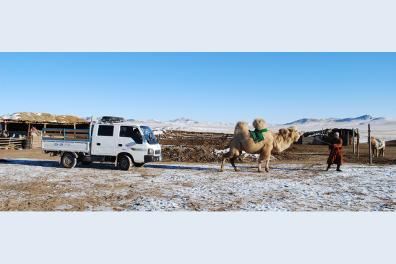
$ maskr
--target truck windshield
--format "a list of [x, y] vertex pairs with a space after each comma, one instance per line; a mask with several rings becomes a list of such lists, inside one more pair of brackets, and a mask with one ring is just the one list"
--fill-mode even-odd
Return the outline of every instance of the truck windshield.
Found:
[[144, 137], [150, 145], [151, 144], [158, 144], [158, 141], [153, 132], [151, 128], [147, 126], [141, 126], [142, 131], [144, 135]]

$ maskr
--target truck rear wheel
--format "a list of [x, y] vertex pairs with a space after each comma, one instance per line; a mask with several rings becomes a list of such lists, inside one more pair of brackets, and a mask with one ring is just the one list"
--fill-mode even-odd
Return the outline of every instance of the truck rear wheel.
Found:
[[65, 168], [66, 168], [70, 169], [75, 167], [77, 163], [77, 158], [71, 153], [64, 153], [62, 156], [61, 161], [61, 165]]
[[131, 158], [125, 155], [123, 155], [119, 157], [118, 162], [118, 167], [120, 170], [127, 171], [129, 170], [132, 164], [132, 162]]

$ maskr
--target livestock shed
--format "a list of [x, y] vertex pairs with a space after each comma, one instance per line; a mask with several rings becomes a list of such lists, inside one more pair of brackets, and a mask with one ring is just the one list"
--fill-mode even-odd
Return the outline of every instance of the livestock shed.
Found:
[[[40, 113], [20, 112], [9, 115], [0, 116], [0, 148], [36, 148], [41, 146], [41, 132], [43, 128], [78, 129], [89, 129], [89, 121], [80, 117], [69, 115], [54, 115], [47, 113]], [[7, 141], [8, 143], [15, 142], [7, 145]]]
[[315, 131], [305, 132], [297, 144], [325, 145], [326, 145], [330, 142], [332, 137], [333, 137], [334, 133], [338, 132], [343, 140], [344, 146], [348, 146], [356, 144], [359, 144], [360, 138], [360, 134], [358, 129], [351, 129], [335, 128], [330, 129], [326, 129]]

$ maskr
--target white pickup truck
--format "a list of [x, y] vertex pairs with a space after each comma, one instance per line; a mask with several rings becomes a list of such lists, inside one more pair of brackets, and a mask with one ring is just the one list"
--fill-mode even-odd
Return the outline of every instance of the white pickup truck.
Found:
[[60, 156], [60, 164], [66, 168], [73, 168], [80, 162], [85, 165], [95, 162], [110, 162], [122, 170], [129, 170], [130, 166], [140, 167], [147, 163], [161, 161], [161, 147], [156, 138], [151, 128], [147, 126], [133, 124], [130, 122], [105, 123], [101, 122], [91, 122], [89, 129], [43, 129], [42, 148], [44, 152]]

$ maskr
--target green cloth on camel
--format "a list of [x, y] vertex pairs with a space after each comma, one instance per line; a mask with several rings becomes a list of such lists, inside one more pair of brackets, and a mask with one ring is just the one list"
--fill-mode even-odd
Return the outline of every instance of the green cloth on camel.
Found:
[[264, 140], [265, 139], [264, 134], [265, 133], [269, 131], [267, 128], [265, 129], [259, 130], [257, 129], [253, 131], [249, 131], [250, 133], [250, 137], [255, 141], [253, 142], [258, 143]]

